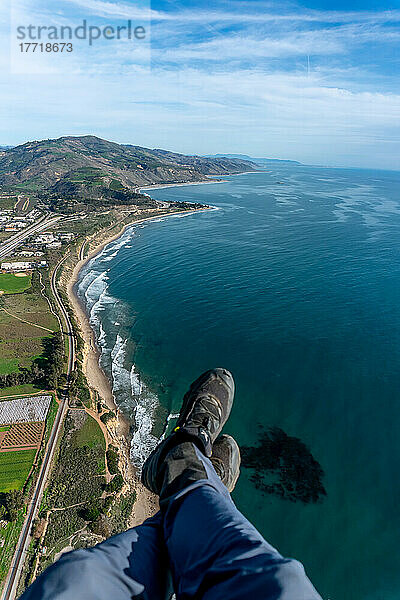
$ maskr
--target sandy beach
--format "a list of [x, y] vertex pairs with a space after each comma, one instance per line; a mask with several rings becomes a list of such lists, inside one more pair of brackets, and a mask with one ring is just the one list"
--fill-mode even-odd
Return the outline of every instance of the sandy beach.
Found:
[[106, 406], [117, 414], [117, 420], [113, 426], [113, 420], [107, 428], [113, 443], [119, 447], [121, 459], [120, 465], [130, 489], [136, 493], [136, 501], [133, 508], [130, 525], [134, 526], [139, 524], [158, 510], [158, 499], [143, 487], [130, 460], [130, 423], [118, 409], [115, 403], [109, 379], [99, 365], [99, 354], [93, 330], [90, 325], [87, 314], [76, 294], [74, 288], [81, 269], [88, 261], [101, 252], [105, 246], [121, 236], [129, 226], [168, 216], [192, 214], [196, 211], [177, 211], [173, 213], [158, 214], [151, 217], [136, 220], [124, 225], [118, 232], [112, 235], [104, 236], [107, 230], [103, 230], [88, 238], [83, 243], [89, 250], [86, 257], [79, 259], [80, 248], [77, 253], [76, 262], [63, 272], [61, 282], [67, 293], [70, 304], [73, 309], [75, 316], [84, 344], [82, 369], [90, 389], [95, 392]]

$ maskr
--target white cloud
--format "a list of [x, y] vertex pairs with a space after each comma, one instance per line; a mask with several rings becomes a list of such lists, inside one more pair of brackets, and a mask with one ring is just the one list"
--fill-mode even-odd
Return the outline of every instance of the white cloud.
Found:
[[[357, 13], [356, 21], [351, 21], [349, 13], [314, 12], [292, 15], [272, 15], [268, 17], [282, 21], [267, 28], [261, 23], [253, 29], [250, 18], [260, 19], [260, 15], [255, 15], [226, 32], [207, 21], [211, 13], [181, 12], [178, 21], [159, 20], [153, 31], [154, 60], [161, 68], [145, 68], [147, 57], [145, 46], [138, 46], [135, 56], [129, 43], [101, 43], [91, 48], [77, 49], [65, 63], [64, 72], [51, 75], [13, 75], [7, 68], [6, 53], [2, 54], [0, 116], [0, 145], [69, 134], [92, 133], [118, 141], [175, 149], [186, 152], [209, 153], [227, 151], [297, 159], [314, 163], [349, 164], [399, 168], [400, 146], [399, 136], [400, 95], [384, 91], [397, 89], [383, 69], [379, 76], [369, 72], [367, 62], [359, 67], [357, 49], [366, 47], [371, 51], [383, 42], [397, 48], [399, 33], [392, 24], [400, 17], [394, 12], [390, 14], [391, 26], [386, 14]], [[122, 2], [115, 3], [96, 0], [68, 0], [68, 4], [105, 17], [132, 18], [131, 6]], [[44, 1], [16, 0], [17, 15], [34, 21], [52, 17], [51, 6]], [[58, 13], [53, 17], [61, 25], [70, 22], [74, 15], [70, 12]], [[311, 71], [307, 77], [307, 54], [320, 57], [311, 61]], [[190, 17], [200, 26], [189, 27], [187, 21]], [[238, 17], [229, 11], [224, 18], [234, 20]], [[188, 35], [196, 31], [196, 41]]]
[[[150, 73], [146, 70], [132, 69], [122, 88], [119, 77], [96, 78], [83, 75], [52, 79], [44, 82], [47, 99], [44, 106], [41, 92], [34, 84], [34, 78], [29, 78], [8, 92], [6, 109], [12, 105], [14, 110], [2, 124], [1, 136], [5, 143], [24, 139], [91, 132], [125, 142], [176, 149], [188, 152], [241, 151], [253, 154], [298, 158], [316, 163], [338, 163], [344, 151], [352, 156], [354, 164], [377, 166], [376, 157], [391, 141], [391, 167], [398, 167], [399, 150], [400, 96], [374, 93], [353, 93], [344, 89], [324, 86], [317, 77], [291, 76], [284, 73], [268, 75], [252, 71], [210, 74], [189, 69], [179, 73], [165, 72]], [[32, 118], [28, 137], [24, 116], [28, 111]], [[21, 84], [30, 88], [29, 99], [21, 94]], [[16, 133], [15, 140], [9, 138], [10, 125]], [[64, 100], [68, 89], [68, 103]]]
[[143, 1], [142, 6], [120, 3], [122, 2], [109, 2], [101, 0], [64, 0], [65, 3], [72, 5], [78, 6], [96, 16], [118, 19], [146, 20], [153, 19], [166, 19], [171, 18], [166, 13], [162, 13], [151, 9], [149, 0]]
[[[202, 10], [197, 7], [193, 10], [182, 10], [181, 6], [175, 12], [156, 11], [149, 9], [147, 15], [155, 19], [200, 22], [206, 23], [217, 22], [257, 22], [264, 23], [268, 21], [282, 22], [287, 21], [297, 22], [342, 23], [368, 21], [372, 23], [377, 22], [400, 22], [400, 10], [376, 11], [329, 11], [305, 10], [300, 7], [296, 10], [291, 12], [284, 12], [281, 5], [271, 12], [273, 4], [257, 2], [252, 11], [246, 11], [244, 6], [240, 11], [213, 9]], [[112, 16], [116, 18], [131, 18], [137, 9], [139, 14], [142, 9], [127, 3], [118, 1], [112, 2], [101, 0], [64, 0], [69, 3], [89, 11], [99, 16]]]

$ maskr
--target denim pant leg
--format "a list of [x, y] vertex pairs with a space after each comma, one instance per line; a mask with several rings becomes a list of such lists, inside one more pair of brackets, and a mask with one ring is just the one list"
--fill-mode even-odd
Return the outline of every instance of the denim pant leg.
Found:
[[303, 566], [295, 560], [282, 557], [236, 508], [228, 492], [217, 476], [209, 460], [196, 450], [206, 470], [208, 479], [195, 482], [169, 499], [163, 509], [165, 540], [168, 551], [177, 599], [228, 600], [322, 600], [305, 574]]
[[21, 600], [131, 600], [136, 598], [146, 600], [166, 600], [172, 593], [167, 556], [163, 540], [162, 517], [159, 513], [139, 526], [112, 537], [92, 548], [77, 550], [64, 555], [44, 572], [22, 595]]

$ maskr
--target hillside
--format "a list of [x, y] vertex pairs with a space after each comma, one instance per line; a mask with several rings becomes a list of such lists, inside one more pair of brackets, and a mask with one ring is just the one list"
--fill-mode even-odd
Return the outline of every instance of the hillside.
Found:
[[224, 175], [252, 170], [257, 168], [255, 164], [244, 160], [218, 157], [210, 158], [183, 155], [158, 149], [149, 149], [138, 146], [117, 144], [92, 136], [64, 137], [58, 139], [28, 142], [22, 145], [0, 152], [0, 186], [3, 190], [25, 192], [43, 199], [85, 199], [87, 204], [96, 199], [125, 201], [133, 202], [137, 198], [138, 187], [160, 183], [177, 183], [204, 180], [210, 175]]

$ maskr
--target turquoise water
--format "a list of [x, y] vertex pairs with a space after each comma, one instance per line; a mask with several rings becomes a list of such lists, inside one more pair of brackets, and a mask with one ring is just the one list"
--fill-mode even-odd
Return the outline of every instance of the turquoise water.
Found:
[[182, 217], [172, 217], [132, 228], [87, 265], [80, 275], [79, 292], [87, 305], [102, 353], [101, 364], [113, 380], [115, 397], [134, 423], [133, 458], [139, 464], [162, 432], [166, 418], [179, 410], [180, 400], [189, 382], [205, 369], [223, 365], [233, 372], [238, 386], [234, 409], [226, 429], [245, 445], [257, 445], [259, 426], [278, 426], [305, 442], [325, 472], [326, 498], [319, 504], [292, 503], [272, 496], [263, 496], [250, 481], [250, 471], [243, 469], [234, 497], [239, 507], [282, 553], [301, 559], [320, 593], [332, 600], [393, 600], [400, 597], [399, 509], [400, 409], [399, 404], [400, 350], [400, 173], [303, 167], [274, 167], [270, 172], [228, 177], [227, 183], [153, 190], [152, 195], [161, 200], [184, 200], [209, 203], [219, 209]]

